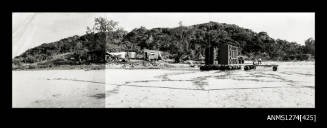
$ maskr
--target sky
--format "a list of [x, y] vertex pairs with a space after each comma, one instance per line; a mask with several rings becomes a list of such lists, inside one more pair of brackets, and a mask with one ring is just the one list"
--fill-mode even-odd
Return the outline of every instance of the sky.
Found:
[[149, 29], [159, 27], [178, 27], [180, 20], [184, 26], [205, 23], [211, 21], [230, 24], [235, 24], [241, 27], [250, 29], [256, 32], [266, 31], [269, 36], [275, 39], [282, 39], [303, 44], [305, 40], [311, 37], [315, 39], [315, 13], [12, 13], [12, 57], [19, 55], [28, 49], [46, 43], [54, 42], [64, 38], [76, 35], [81, 35], [85, 34], [86, 27], [94, 25], [94, 18], [101, 16], [119, 22], [119, 27], [121, 27], [127, 31], [143, 26]]

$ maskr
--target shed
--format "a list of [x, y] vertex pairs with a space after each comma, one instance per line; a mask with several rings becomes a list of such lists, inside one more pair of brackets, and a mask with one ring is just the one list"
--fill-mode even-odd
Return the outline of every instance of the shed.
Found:
[[136, 57], [136, 52], [127, 52], [127, 58], [131, 59], [135, 59]]
[[161, 60], [162, 59], [161, 52], [156, 50], [151, 50], [145, 49], [144, 52], [144, 59], [147, 60]]
[[115, 56], [119, 58], [125, 59], [127, 53], [125, 52], [107, 52], [107, 55]]
[[206, 48], [205, 53], [205, 64], [208, 65], [219, 64], [224, 65], [237, 64], [239, 63], [238, 58], [240, 52], [239, 51], [239, 47], [230, 43], [225, 43], [227, 44], [222, 44], [218, 46], [213, 46]]
[[238, 58], [240, 52], [239, 51], [239, 47], [236, 46], [231, 44], [222, 44], [219, 48], [218, 52], [219, 56], [218, 54], [218, 60], [219, 64], [227, 65], [232, 64], [237, 64], [239, 63]]

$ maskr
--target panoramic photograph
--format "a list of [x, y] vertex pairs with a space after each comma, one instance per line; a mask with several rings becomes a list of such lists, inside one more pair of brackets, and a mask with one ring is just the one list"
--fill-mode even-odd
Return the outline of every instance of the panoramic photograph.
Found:
[[310, 12], [304, 13], [221, 13], [217, 12], [205, 13], [155, 13], [151, 12], [145, 13], [128, 12], [124, 13], [109, 12], [105, 13], [40, 13], [12, 12], [12, 108], [19, 108], [315, 108], [315, 13]]

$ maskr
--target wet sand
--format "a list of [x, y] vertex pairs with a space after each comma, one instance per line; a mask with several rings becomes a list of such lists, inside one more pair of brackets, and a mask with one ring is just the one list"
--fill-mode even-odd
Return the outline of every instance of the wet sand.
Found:
[[210, 71], [188, 70], [169, 70], [159, 69], [137, 70], [109, 69], [106, 70], [106, 107], [157, 107], [161, 108], [170, 107], [180, 107], [185, 108], [189, 107], [220, 108], [310, 108], [314, 107], [314, 62], [281, 62], [278, 71], [274, 71], [270, 68], [259, 68], [249, 71], [240, 70], [232, 71]]
[[12, 71], [12, 102], [14, 108], [105, 108], [119, 107], [130, 108], [139, 107], [146, 108], [150, 107], [167, 108], [185, 108], [192, 107], [215, 108], [312, 108], [315, 106], [314, 101], [315, 85], [314, 81], [315, 77], [314, 66], [314, 62], [279, 62], [278, 71], [274, 71], [270, 68], [258, 68], [255, 70], [246, 71], [242, 70], [230, 71], [201, 71], [197, 68], [187, 69], [117, 69], [95, 70], [83, 71], [85, 70], [36, 70]]
[[104, 70], [94, 70], [90, 71], [78, 70], [40, 70], [36, 71], [13, 71], [12, 78], [12, 92], [13, 90], [12, 97], [12, 106], [15, 108], [68, 108], [101, 108], [105, 107], [105, 88], [104, 83], [105, 75]]

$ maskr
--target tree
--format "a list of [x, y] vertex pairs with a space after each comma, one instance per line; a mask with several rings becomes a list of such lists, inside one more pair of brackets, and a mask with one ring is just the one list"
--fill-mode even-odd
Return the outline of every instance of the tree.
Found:
[[89, 27], [88, 25], [87, 27], [86, 34], [94, 34], [95, 30], [94, 29]]
[[183, 26], [183, 22], [181, 21], [178, 22], [180, 28], [181, 27]]
[[306, 53], [310, 54], [315, 55], [315, 40], [311, 37], [312, 38], [308, 38], [305, 42], [305, 48], [304, 48]]
[[242, 28], [236, 25], [212, 22], [185, 27], [180, 20], [179, 27], [173, 28], [158, 28], [148, 29], [144, 27], [136, 28], [129, 32], [124, 31], [123, 29], [118, 27], [118, 22], [113, 21], [102, 17], [97, 17], [93, 26], [85, 28], [87, 34], [80, 37], [76, 36], [63, 39], [53, 43], [45, 43], [37, 47], [28, 50], [18, 57], [22, 58], [14, 62], [27, 62], [32, 63], [44, 60], [51, 60], [51, 57], [69, 52], [75, 53], [77, 59], [81, 59], [83, 63], [87, 61], [92, 62], [103, 62], [105, 51], [135, 51], [140, 53], [143, 48], [160, 50], [165, 52], [172, 58], [180, 59], [181, 56], [189, 56], [192, 58], [201, 58], [200, 55], [205, 55], [204, 52], [209, 43], [214, 46], [218, 46], [223, 43], [234, 43], [238, 44], [242, 50], [242, 54], [247, 55], [250, 57], [259, 56], [265, 56], [269, 59], [273, 59], [278, 60], [282, 59], [287, 60], [303, 54], [310, 54], [315, 55], [315, 40], [312, 38], [307, 39], [304, 46], [302, 46], [297, 43], [278, 39], [274, 40], [265, 32], [256, 33], [249, 29]]
[[86, 32], [87, 34], [90, 33], [105, 32], [111, 32], [116, 30], [118, 25], [118, 22], [104, 18], [105, 17], [98, 17], [96, 18], [95, 18], [94, 22], [95, 22], [92, 28], [91, 29], [88, 25]]

